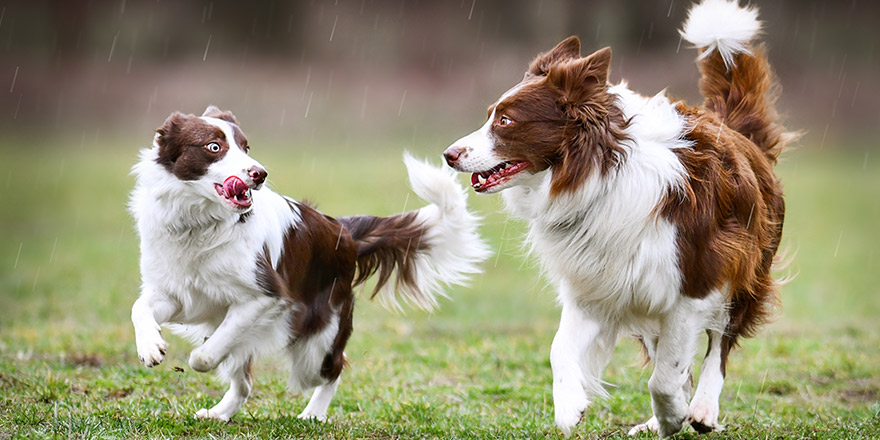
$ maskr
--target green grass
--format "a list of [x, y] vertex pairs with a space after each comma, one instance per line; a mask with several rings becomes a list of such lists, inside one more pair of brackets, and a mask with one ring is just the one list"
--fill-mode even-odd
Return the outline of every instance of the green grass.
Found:
[[[151, 370], [138, 366], [128, 315], [139, 288], [137, 241], [125, 204], [133, 181], [127, 172], [136, 159], [137, 144], [102, 142], [92, 147], [29, 139], [0, 143], [0, 182], [4, 195], [0, 218], [4, 239], [0, 241], [0, 438], [100, 437], [157, 438], [185, 437], [422, 438], [560, 438], [553, 425], [549, 347], [559, 317], [553, 294], [519, 246], [523, 225], [505, 220], [498, 197], [471, 197], [472, 205], [486, 217], [483, 232], [499, 252], [469, 288], [453, 288], [437, 313], [392, 314], [361, 296], [355, 316], [355, 332], [347, 348], [351, 362], [325, 424], [296, 420], [306, 398], [285, 392], [283, 368], [271, 358], [259, 362], [254, 396], [230, 423], [198, 421], [191, 414], [218, 401], [225, 388], [211, 376], [193, 372], [187, 367], [188, 344], [172, 336], [168, 360]], [[798, 276], [782, 290], [784, 307], [776, 321], [732, 355], [721, 411], [728, 430], [704, 438], [822, 438], [880, 438], [880, 269], [875, 249], [880, 239], [880, 160], [861, 153], [823, 154], [804, 150], [790, 152], [778, 168], [786, 187], [788, 209], [785, 240], [793, 257], [790, 270]], [[269, 168], [272, 185], [282, 193], [313, 201], [328, 215], [389, 214], [420, 203], [408, 191], [397, 143], [370, 145], [300, 150], [270, 144], [252, 153]], [[611, 399], [595, 402], [575, 432], [576, 438], [622, 438], [630, 426], [650, 416], [649, 370], [641, 367], [636, 344], [623, 340], [604, 377], [614, 385]], [[443, 142], [422, 147], [416, 154], [437, 156]], [[700, 438], [688, 429], [679, 438]]]

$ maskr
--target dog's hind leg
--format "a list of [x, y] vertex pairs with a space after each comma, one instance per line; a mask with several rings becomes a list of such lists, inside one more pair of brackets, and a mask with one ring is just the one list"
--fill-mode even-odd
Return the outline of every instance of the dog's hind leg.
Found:
[[338, 376], [335, 380], [324, 384], [317, 387], [313, 393], [305, 409], [299, 414], [298, 418], [303, 419], [316, 419], [325, 422], [328, 409], [332, 399], [334, 396], [340, 382], [342, 376]]
[[722, 355], [722, 343], [723, 333], [717, 330], [707, 329], [709, 347], [702, 365], [700, 377], [696, 392], [689, 408], [690, 425], [697, 431], [703, 433], [723, 430], [723, 426], [718, 423], [719, 411], [719, 401], [725, 377], [725, 370]]
[[571, 435], [571, 430], [580, 420], [584, 411], [590, 403], [590, 397], [597, 396], [606, 397], [607, 393], [602, 386], [601, 375], [610, 358], [617, 339], [617, 329], [604, 327], [596, 320], [589, 317], [576, 305], [564, 302], [559, 328], [551, 346], [551, 363], [553, 374], [553, 395], [556, 425], [567, 436]]
[[210, 409], [202, 409], [197, 412], [195, 418], [201, 418], [228, 421], [241, 407], [247, 400], [251, 392], [253, 384], [252, 361], [251, 357], [245, 363], [233, 371], [229, 390], [225, 394], [219, 403]]

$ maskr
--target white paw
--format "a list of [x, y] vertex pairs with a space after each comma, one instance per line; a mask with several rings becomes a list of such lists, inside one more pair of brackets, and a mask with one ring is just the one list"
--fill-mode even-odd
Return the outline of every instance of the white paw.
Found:
[[221, 421], [227, 422], [231, 417], [214, 411], [205, 409], [203, 408], [198, 411], [195, 415], [195, 419], [205, 419]]
[[580, 421], [589, 403], [582, 389], [574, 392], [569, 392], [559, 393], [559, 396], [554, 398], [555, 420], [556, 425], [563, 433], [566, 438], [571, 435], [572, 428], [576, 426]]
[[168, 344], [157, 331], [155, 334], [148, 337], [146, 336], [136, 337], [136, 343], [139, 361], [147, 367], [153, 367], [160, 364], [164, 361]]
[[652, 418], [645, 422], [645, 423], [634, 426], [628, 433], [629, 436], [635, 436], [644, 433], [648, 432], [656, 434], [659, 430], [659, 424], [656, 417], [652, 417]]
[[660, 418], [656, 420], [659, 422], [659, 428], [658, 433], [662, 439], [673, 435], [681, 431], [688, 423], [689, 419], [685, 415], [677, 416], [673, 415], [671, 418]]
[[327, 418], [326, 413], [322, 414], [314, 413], [305, 409], [301, 414], [298, 415], [298, 418], [304, 420], [316, 420], [322, 422], [326, 422]]
[[210, 371], [217, 367], [220, 361], [219, 357], [214, 356], [202, 347], [200, 347], [192, 351], [189, 360], [189, 364], [192, 369], [199, 372], [205, 372]]
[[717, 402], [703, 400], [696, 402], [692, 402], [689, 412], [690, 412], [689, 418], [691, 426], [700, 433], [706, 433], [714, 431], [721, 431], [725, 428], [718, 423], [719, 409]]

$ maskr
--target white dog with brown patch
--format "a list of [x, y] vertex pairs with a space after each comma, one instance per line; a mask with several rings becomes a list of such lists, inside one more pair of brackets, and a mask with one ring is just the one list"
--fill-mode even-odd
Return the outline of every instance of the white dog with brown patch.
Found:
[[434, 307], [444, 284], [463, 284], [489, 252], [476, 233], [477, 220], [466, 211], [464, 190], [455, 181], [453, 173], [405, 157], [412, 187], [429, 205], [411, 212], [385, 217], [359, 216], [336, 219], [321, 214], [309, 206], [278, 194], [265, 187], [267, 172], [249, 153], [249, 145], [233, 114], [210, 106], [202, 116], [173, 113], [157, 131], [151, 148], [142, 151], [140, 162], [132, 170], [138, 179], [129, 204], [140, 234], [142, 290], [132, 309], [138, 357], [147, 368], [161, 364], [169, 347], [160, 332], [163, 325], [188, 338], [197, 346], [188, 357], [191, 369], [201, 372], [216, 370], [231, 386], [216, 406], [196, 412], [197, 417], [228, 421], [246, 401], [252, 389], [252, 364], [257, 355], [281, 350], [291, 365], [289, 384], [294, 392], [317, 388], [300, 417], [324, 419], [346, 361], [343, 351], [351, 333], [354, 298], [351, 288], [378, 271], [377, 291], [383, 304], [395, 307], [398, 299], [426, 309]]

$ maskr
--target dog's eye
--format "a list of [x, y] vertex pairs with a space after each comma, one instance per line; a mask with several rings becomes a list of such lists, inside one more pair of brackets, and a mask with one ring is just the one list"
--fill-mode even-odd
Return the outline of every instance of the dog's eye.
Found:
[[248, 154], [250, 150], [250, 146], [249, 145], [245, 145], [244, 150], [246, 154]]
[[501, 126], [506, 126], [512, 123], [513, 121], [509, 118], [506, 116], [501, 116], [499, 119], [498, 124]]
[[210, 142], [212, 143], [207, 144], [205, 148], [209, 150], [209, 151], [213, 153], [217, 153], [220, 152], [221, 148], [219, 144], [215, 142]]

